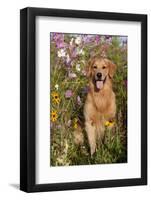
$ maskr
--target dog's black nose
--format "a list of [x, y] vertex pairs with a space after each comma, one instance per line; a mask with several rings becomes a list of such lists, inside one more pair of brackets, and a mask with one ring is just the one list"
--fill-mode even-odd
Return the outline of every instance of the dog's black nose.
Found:
[[97, 73], [97, 77], [100, 78], [102, 77], [102, 73]]

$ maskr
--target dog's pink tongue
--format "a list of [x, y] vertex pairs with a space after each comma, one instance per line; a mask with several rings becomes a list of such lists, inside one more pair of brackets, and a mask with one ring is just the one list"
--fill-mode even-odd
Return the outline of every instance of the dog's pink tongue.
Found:
[[103, 81], [96, 81], [96, 85], [97, 89], [102, 89], [103, 85]]

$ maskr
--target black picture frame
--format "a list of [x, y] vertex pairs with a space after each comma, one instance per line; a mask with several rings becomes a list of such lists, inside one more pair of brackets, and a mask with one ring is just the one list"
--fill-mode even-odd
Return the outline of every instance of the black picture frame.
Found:
[[[49, 191], [81, 189], [97, 188], [114, 187], [129, 186], [138, 185], [147, 185], [147, 15], [139, 14], [132, 14], [104, 12], [100, 12], [77, 10], [50, 9], [46, 8], [36, 8], [28, 7], [20, 10], [20, 190], [27, 192], [38, 192]], [[35, 57], [35, 20], [37, 16], [46, 16], [63, 17], [74, 18], [95, 19], [124, 21], [137, 22], [141, 22], [141, 156], [141, 178], [124, 179], [116, 180], [104, 180], [96, 181], [80, 182], [60, 183], [40, 184], [36, 184], [35, 180], [36, 178], [36, 169], [35, 156], [36, 152], [35, 147], [36, 143], [35, 142], [36, 133], [35, 124], [35, 110], [36, 112], [35, 103], [36, 99], [35, 90], [36, 85], [35, 82], [36, 77], [35, 72], [36, 72]]]

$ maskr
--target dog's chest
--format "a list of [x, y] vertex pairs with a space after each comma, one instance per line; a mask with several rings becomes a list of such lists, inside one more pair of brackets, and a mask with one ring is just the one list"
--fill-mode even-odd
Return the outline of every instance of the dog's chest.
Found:
[[97, 94], [94, 94], [94, 103], [97, 110], [104, 113], [107, 113], [110, 108], [111, 104], [112, 104], [113, 98], [105, 93], [99, 94], [95, 93]]

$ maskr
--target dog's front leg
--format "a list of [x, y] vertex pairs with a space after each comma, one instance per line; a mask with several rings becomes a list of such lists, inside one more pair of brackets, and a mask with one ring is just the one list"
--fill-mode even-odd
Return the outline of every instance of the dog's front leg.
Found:
[[86, 130], [89, 143], [90, 147], [91, 156], [95, 153], [96, 147], [96, 129], [92, 121], [90, 120], [88, 121], [86, 121], [85, 124], [85, 130]]
[[104, 136], [104, 121], [99, 119], [98, 120], [96, 124], [96, 128], [97, 136], [98, 141], [101, 142]]

